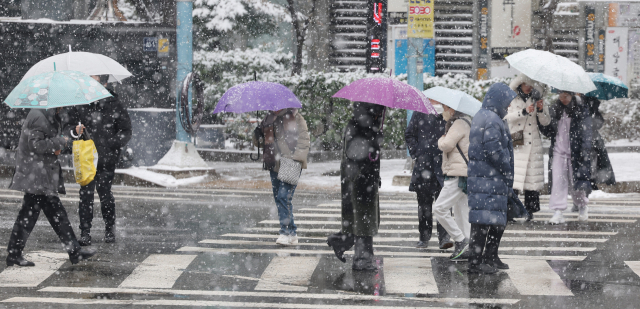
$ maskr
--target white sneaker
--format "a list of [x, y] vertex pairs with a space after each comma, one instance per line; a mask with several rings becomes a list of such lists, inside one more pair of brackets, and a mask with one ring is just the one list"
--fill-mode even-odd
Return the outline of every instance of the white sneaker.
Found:
[[290, 245], [290, 239], [289, 235], [280, 235], [276, 241], [276, 244], [285, 246]]
[[298, 239], [297, 235], [290, 235], [289, 237], [289, 241], [290, 245], [297, 245], [298, 243]]
[[563, 216], [562, 211], [558, 210], [557, 209], [555, 213], [553, 216], [548, 222], [551, 224], [560, 224], [565, 223], [565, 220]]
[[579, 209], [579, 213], [578, 220], [581, 222], [586, 222], [588, 219], [588, 206], [585, 205], [585, 206]]

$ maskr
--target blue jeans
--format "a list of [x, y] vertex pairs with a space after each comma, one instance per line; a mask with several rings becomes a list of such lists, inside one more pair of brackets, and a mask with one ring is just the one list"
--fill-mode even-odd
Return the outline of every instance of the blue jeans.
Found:
[[275, 201], [278, 211], [280, 225], [280, 229], [279, 233], [282, 235], [288, 235], [295, 236], [296, 234], [297, 227], [294, 222], [293, 213], [293, 206], [291, 202], [296, 188], [297, 186], [286, 183], [277, 179], [278, 172], [270, 171], [271, 182]]

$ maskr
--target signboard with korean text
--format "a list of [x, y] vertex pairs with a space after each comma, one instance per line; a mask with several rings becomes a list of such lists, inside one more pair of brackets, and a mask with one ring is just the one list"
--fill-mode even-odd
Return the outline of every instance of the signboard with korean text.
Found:
[[489, 50], [490, 46], [489, 39], [489, 15], [488, 0], [478, 0], [477, 7], [479, 26], [477, 41], [478, 48], [479, 53], [477, 67], [477, 73], [476, 80], [485, 80], [490, 78], [489, 74], [490, 58], [491, 56]]
[[591, 6], [585, 6], [584, 10], [586, 19], [585, 24], [585, 50], [584, 48], [585, 70], [588, 72], [596, 72], [596, 40], [595, 11], [595, 7]]
[[608, 27], [640, 27], [640, 3], [628, 2], [623, 2], [621, 3], [609, 3], [608, 22]]
[[532, 24], [531, 18], [532, 14], [531, 0], [501, 0], [492, 2], [491, 13], [491, 47], [503, 50], [521, 50], [531, 46]]
[[434, 38], [434, 0], [409, 0], [407, 25], [408, 23], [408, 29], [407, 36], [410, 38]]
[[606, 29], [605, 44], [605, 69], [604, 74], [616, 77], [626, 83], [627, 83], [627, 60], [628, 52], [627, 48], [628, 44], [628, 27], [610, 27]]

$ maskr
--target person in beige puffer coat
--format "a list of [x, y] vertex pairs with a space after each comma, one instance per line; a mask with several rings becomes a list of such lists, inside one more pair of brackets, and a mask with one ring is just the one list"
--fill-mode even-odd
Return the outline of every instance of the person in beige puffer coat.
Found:
[[[445, 135], [438, 140], [438, 147], [443, 153], [442, 169], [444, 176], [444, 185], [440, 194], [434, 205], [434, 213], [438, 221], [455, 242], [455, 248], [450, 260], [462, 260], [466, 258], [469, 241], [471, 225], [469, 221], [469, 213], [468, 200], [466, 192], [466, 184], [469, 140], [471, 117], [465, 114], [456, 111], [444, 105], [445, 111], [442, 115], [447, 122], [445, 129]], [[451, 215], [452, 207], [455, 219]]]
[[544, 104], [542, 98], [546, 91], [546, 86], [531, 79], [522, 73], [510, 82], [510, 88], [519, 95], [511, 103], [508, 109], [508, 113], [504, 118], [508, 123], [513, 138], [518, 132], [522, 132], [522, 138], [520, 144], [514, 139], [514, 167], [515, 171], [513, 188], [516, 193], [524, 193], [525, 199], [525, 206], [528, 212], [527, 222], [533, 220], [533, 213], [540, 210], [539, 194], [544, 185], [544, 168], [542, 140], [538, 125], [547, 126], [551, 120], [548, 106]]

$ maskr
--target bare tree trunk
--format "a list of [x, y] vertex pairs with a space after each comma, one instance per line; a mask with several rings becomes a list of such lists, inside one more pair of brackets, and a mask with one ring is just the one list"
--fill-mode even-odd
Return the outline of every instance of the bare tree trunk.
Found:
[[296, 55], [295, 60], [293, 64], [292, 75], [299, 75], [302, 70], [302, 63], [303, 57], [302, 57], [304, 45], [307, 29], [311, 20], [315, 16], [316, 2], [318, 0], [312, 0], [312, 7], [310, 13], [302, 25], [300, 20], [299, 22], [296, 9], [294, 6], [294, 0], [287, 0], [287, 8], [291, 16], [294, 32], [296, 44]]
[[553, 35], [554, 33], [553, 28], [554, 12], [556, 11], [558, 4], [559, 0], [545, 0], [543, 6], [541, 10], [542, 14], [541, 16], [543, 23], [542, 29], [544, 32], [544, 44], [543, 48], [545, 51], [554, 52], [553, 45]]

